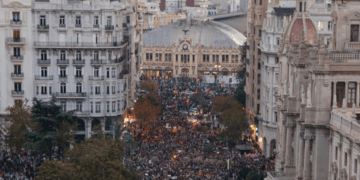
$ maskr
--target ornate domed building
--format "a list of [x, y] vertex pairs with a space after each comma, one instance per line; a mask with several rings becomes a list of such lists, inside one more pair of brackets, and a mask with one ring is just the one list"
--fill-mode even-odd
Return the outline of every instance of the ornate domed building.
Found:
[[246, 40], [245, 36], [231, 27], [224, 24], [207, 19], [199, 19], [187, 18], [160, 28], [154, 30], [144, 34], [143, 47], [144, 56], [141, 65], [142, 74], [151, 77], [161, 77], [165, 78], [186, 76], [187, 77], [199, 77], [203, 75], [215, 74], [224, 75], [236, 75], [238, 69], [241, 64], [240, 59], [240, 48]]

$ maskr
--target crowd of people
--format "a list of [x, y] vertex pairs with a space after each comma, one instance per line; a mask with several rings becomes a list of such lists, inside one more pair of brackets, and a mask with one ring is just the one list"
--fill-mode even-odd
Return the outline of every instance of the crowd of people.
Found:
[[0, 180], [32, 180], [36, 179], [37, 174], [37, 170], [38, 168], [45, 158], [45, 154], [42, 155], [44, 156], [39, 156], [38, 158], [34, 158], [30, 153], [30, 152], [23, 150], [20, 152], [12, 151], [8, 151], [2, 150], [0, 153]]
[[[275, 169], [269, 158], [266, 158], [260, 154], [254, 152], [246, 154], [241, 152], [235, 148], [230, 148], [228, 144], [220, 140], [220, 136], [221, 130], [211, 125], [205, 120], [206, 115], [202, 114], [190, 117], [189, 115], [180, 112], [192, 108], [207, 108], [210, 112], [211, 97], [209, 89], [200, 87], [200, 83], [194, 79], [188, 78], [179, 78], [165, 81], [158, 80], [160, 87], [160, 98], [164, 108], [166, 107], [155, 126], [156, 127], [143, 137], [134, 139], [138, 142], [138, 146], [129, 151], [130, 156], [125, 159], [125, 164], [139, 173], [143, 179], [161, 180], [166, 179], [185, 179], [189, 180], [202, 179], [239, 179], [239, 173], [243, 167], [248, 167], [256, 170], [260, 173]], [[203, 107], [199, 107], [197, 100], [191, 96], [183, 96], [184, 91], [202, 92], [207, 104]]]

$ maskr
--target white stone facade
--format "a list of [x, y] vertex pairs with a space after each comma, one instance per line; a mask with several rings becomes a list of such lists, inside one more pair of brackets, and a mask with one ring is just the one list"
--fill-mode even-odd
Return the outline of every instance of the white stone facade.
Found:
[[101, 123], [106, 133], [114, 136], [114, 127], [121, 122], [125, 108], [132, 105], [135, 98], [135, 89], [139, 78], [138, 73], [140, 69], [142, 28], [142, 13], [138, 11], [136, 1], [126, 2], [103, 0], [86, 0], [82, 1], [76, 0], [50, 0], [32, 2], [23, 1], [19, 2], [3, 3], [0, 12], [5, 18], [1, 18], [0, 37], [5, 43], [0, 45], [2, 70], [0, 76], [0, 112], [2, 116], [7, 115], [5, 108], [13, 105], [14, 100], [30, 100], [34, 97], [43, 101], [49, 101], [54, 97], [57, 104], [61, 106], [64, 111], [72, 111], [84, 121], [80, 122], [81, 129], [77, 134], [79, 139], [91, 137], [91, 127]]

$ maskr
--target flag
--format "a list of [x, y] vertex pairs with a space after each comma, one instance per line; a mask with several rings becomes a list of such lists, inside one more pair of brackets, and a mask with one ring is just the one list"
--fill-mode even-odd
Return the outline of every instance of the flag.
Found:
[[165, 1], [167, 0], [161, 0], [160, 6], [160, 10], [165, 10]]

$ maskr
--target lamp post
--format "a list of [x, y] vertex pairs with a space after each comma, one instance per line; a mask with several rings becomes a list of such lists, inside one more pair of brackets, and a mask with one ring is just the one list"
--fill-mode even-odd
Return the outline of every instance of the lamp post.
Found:
[[219, 69], [221, 66], [219, 62], [216, 62], [215, 66], [214, 67], [216, 68], [217, 72], [216, 72], [215, 76], [214, 87], [216, 84], [217, 78], [218, 72], [219, 74]]

